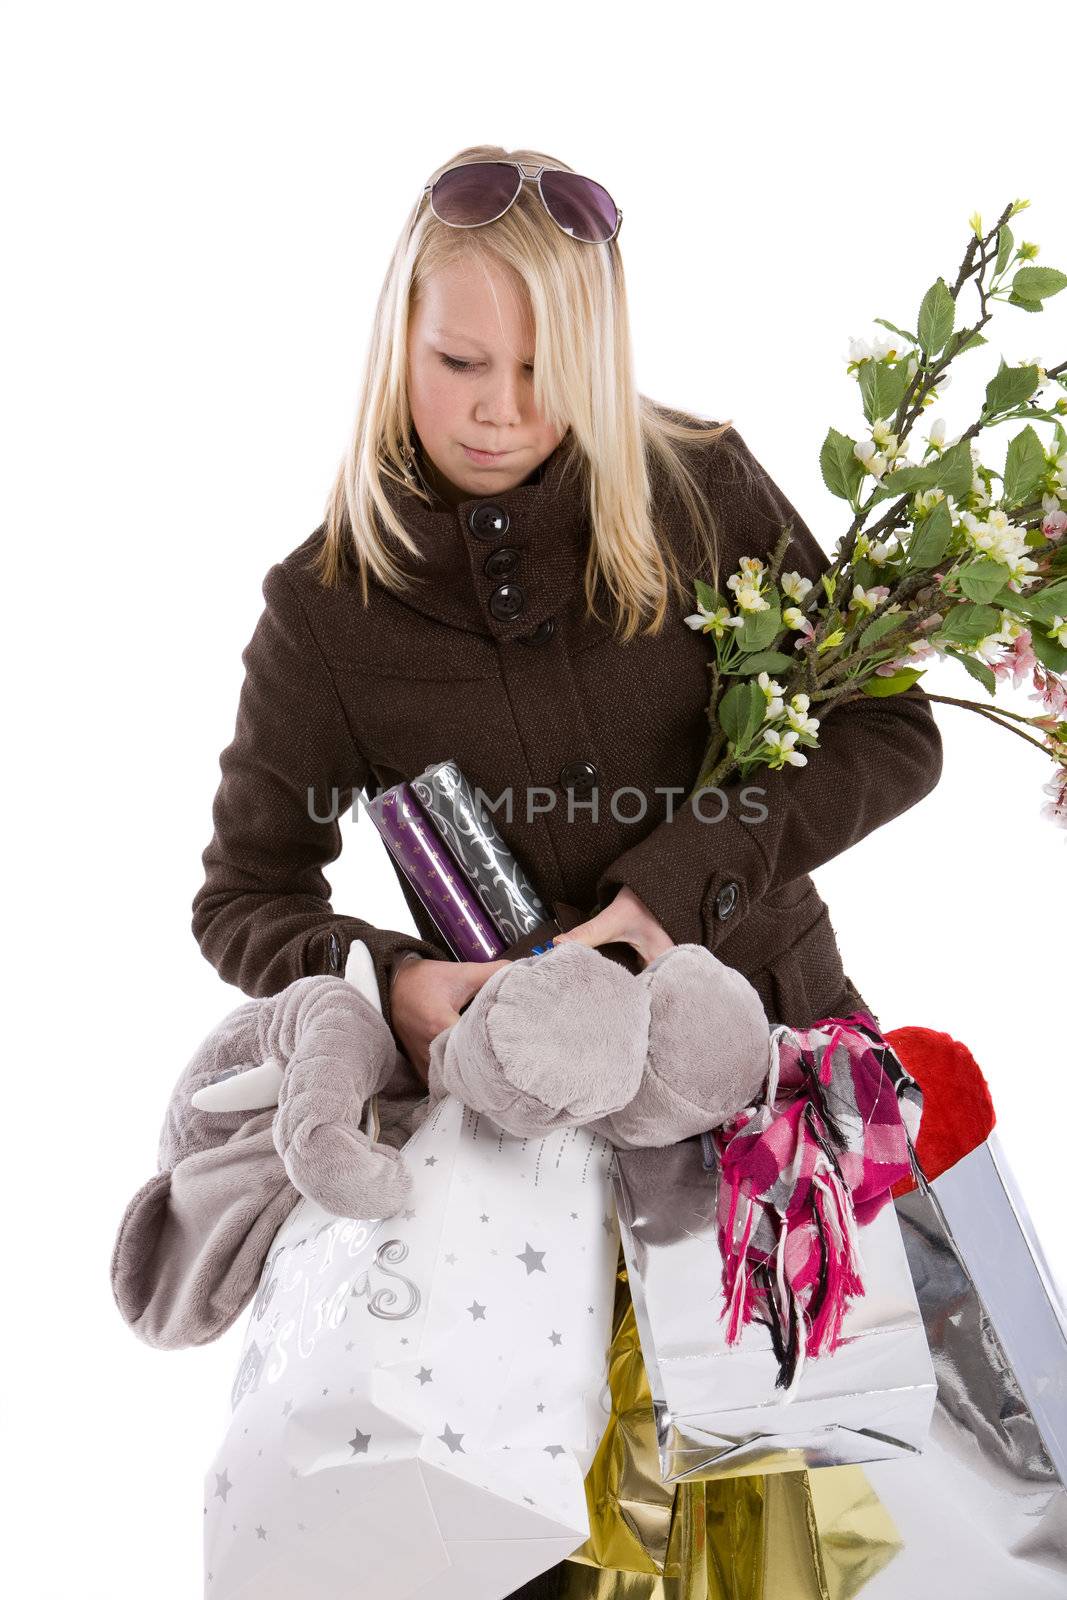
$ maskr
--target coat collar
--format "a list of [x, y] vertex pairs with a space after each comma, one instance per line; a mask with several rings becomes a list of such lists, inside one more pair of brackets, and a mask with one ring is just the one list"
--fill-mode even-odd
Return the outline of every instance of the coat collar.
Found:
[[[532, 477], [510, 490], [467, 498], [452, 507], [434, 494], [431, 507], [391, 478], [383, 480], [384, 492], [420, 551], [419, 560], [400, 554], [413, 586], [395, 597], [404, 604], [449, 625], [487, 635], [501, 642], [522, 639], [549, 617], [558, 617], [583, 590], [584, 570], [589, 548], [588, 500], [581, 463], [567, 435]], [[517, 592], [522, 608], [513, 616], [496, 615], [490, 606], [494, 596], [505, 583]], [[486, 561], [500, 548], [517, 552], [517, 559], [506, 573], [485, 572]], [[504, 530], [487, 537], [475, 531], [479, 525], [488, 534], [496, 511], [506, 519]]]

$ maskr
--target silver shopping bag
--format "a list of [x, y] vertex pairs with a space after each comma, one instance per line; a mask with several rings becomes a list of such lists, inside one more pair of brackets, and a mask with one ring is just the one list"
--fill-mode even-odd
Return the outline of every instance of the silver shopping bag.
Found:
[[769, 1330], [759, 1321], [746, 1325], [737, 1344], [728, 1344], [723, 1320], [722, 1260], [717, 1233], [718, 1170], [705, 1168], [699, 1137], [668, 1147], [618, 1152], [614, 1183], [632, 1300], [654, 1407], [662, 1476], [665, 1482], [871, 1462], [915, 1455], [927, 1440], [937, 1387], [932, 1362], [894, 1207], [889, 1204], [861, 1231], [865, 1292], [845, 1313], [840, 1348], [808, 1361], [790, 1398], [776, 1384], [779, 1369]]
[[897, 1199], [895, 1206], [937, 1374], [938, 1391], [929, 1440], [920, 1457], [868, 1466], [866, 1476], [899, 1534], [895, 1558], [862, 1587], [863, 1600], [937, 1600], [963, 1594], [970, 1600], [1061, 1600], [1067, 1593], [1067, 1491], [1065, 1487], [1067, 1327], [1056, 1292], [997, 1140], [993, 1137], [929, 1185], [919, 1176], [919, 1188]]
[[987, 1312], [1060, 1478], [1067, 1481], [1067, 1311], [996, 1132], [934, 1181], [932, 1187], [957, 1252]]

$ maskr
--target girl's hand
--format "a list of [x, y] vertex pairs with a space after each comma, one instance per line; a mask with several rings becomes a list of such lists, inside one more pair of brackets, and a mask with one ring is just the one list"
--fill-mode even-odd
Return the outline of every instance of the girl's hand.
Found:
[[558, 945], [565, 941], [580, 942], [594, 948], [615, 941], [630, 944], [647, 964], [672, 946], [674, 942], [641, 899], [628, 886], [621, 886], [608, 906], [596, 915], [566, 932], [554, 936], [553, 943]]
[[394, 964], [390, 981], [390, 1005], [393, 1030], [405, 1054], [423, 1082], [427, 1082], [430, 1044], [439, 1033], [458, 1022], [460, 1010], [495, 972], [510, 962], [505, 959], [486, 962], [465, 962], [448, 959], [421, 958]]

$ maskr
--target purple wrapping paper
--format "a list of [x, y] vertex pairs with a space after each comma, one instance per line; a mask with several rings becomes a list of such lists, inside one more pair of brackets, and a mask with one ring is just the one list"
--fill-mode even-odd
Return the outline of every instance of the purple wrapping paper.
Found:
[[366, 806], [386, 845], [432, 917], [457, 960], [486, 961], [500, 958], [507, 944], [480, 903], [476, 893], [448, 847], [440, 837], [407, 783], [396, 784]]

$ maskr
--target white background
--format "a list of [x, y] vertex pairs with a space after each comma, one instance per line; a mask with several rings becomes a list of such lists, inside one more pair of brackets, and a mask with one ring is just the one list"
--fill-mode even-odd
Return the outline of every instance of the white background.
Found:
[[[358, 372], [388, 252], [427, 173], [472, 140], [535, 145], [602, 181], [619, 201], [640, 389], [735, 424], [829, 549], [844, 525], [817, 467], [825, 428], [862, 426], [856, 389], [844, 373], [849, 336], [880, 337], [874, 315], [907, 324], [936, 275], [954, 279], [975, 208], [989, 224], [1013, 197], [1030, 198], [1016, 235], [1041, 242], [1040, 262], [1067, 267], [1059, 77], [1066, 43], [1062, 6], [1032, 2], [1023, 13], [967, 5], [663, 7], [633, 18], [606, 6], [120, 4], [38, 4], [4, 7], [0, 94], [5, 156], [3, 471], [9, 751], [5, 872], [11, 949], [5, 1154], [8, 1229], [5, 1453], [22, 1501], [3, 1545], [19, 1596], [186, 1600], [200, 1591], [201, 1477], [224, 1428], [240, 1330], [202, 1350], [167, 1354], [142, 1346], [120, 1320], [109, 1292], [110, 1247], [126, 1201], [154, 1169], [157, 1132], [173, 1082], [203, 1035], [244, 998], [204, 961], [188, 927], [222, 749], [232, 736], [243, 649], [261, 608], [261, 576], [316, 526], [353, 418]], [[886, 1023], [943, 1028], [969, 1044], [993, 1086], [1002, 1137], [1058, 1275], [1067, 1277], [1063, 1189], [1065, 836], [1039, 817], [1045, 759], [972, 714], [940, 706], [946, 772], [933, 796], [818, 873], [849, 971]], [[1067, 293], [1039, 318], [1001, 307], [987, 349], [965, 356], [940, 408], [952, 437], [970, 423], [997, 354], [1054, 365], [1067, 352]], [[363, 818], [331, 875], [335, 907], [395, 928], [412, 926], [377, 837]], [[942, 667], [926, 685], [962, 697], [981, 693], [959, 667]], [[1034, 711], [1023, 690], [1003, 703]]]

